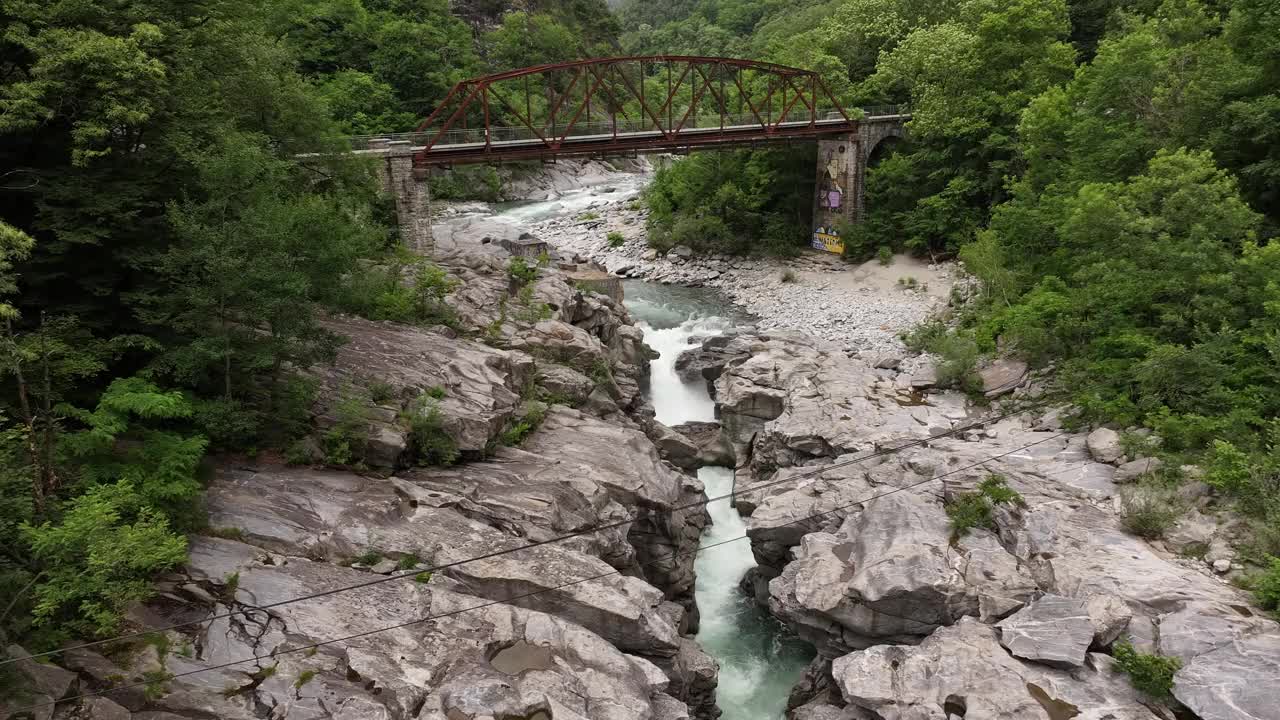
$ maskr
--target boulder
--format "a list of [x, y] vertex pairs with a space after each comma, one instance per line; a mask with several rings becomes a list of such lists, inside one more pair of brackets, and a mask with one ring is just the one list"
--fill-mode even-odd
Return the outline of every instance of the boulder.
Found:
[[964, 618], [954, 625], [937, 630], [917, 646], [880, 645], [835, 659], [832, 673], [847, 704], [875, 713], [874, 717], [899, 720], [938, 720], [955, 717], [988, 718], [995, 720], [1056, 720], [1073, 717], [1125, 720], [1158, 720], [1123, 676], [1098, 655], [1096, 667], [1083, 667], [1069, 672], [1020, 661], [1003, 651], [996, 639], [997, 630], [972, 618]]
[[[242, 537], [268, 550], [290, 556], [341, 560], [371, 550], [388, 557], [372, 567], [373, 573], [395, 573], [398, 558], [411, 557], [432, 567], [519, 547], [525, 543], [443, 505], [433, 505], [428, 493], [404, 481], [376, 481], [341, 472], [265, 467], [254, 471], [231, 470], [221, 473], [210, 486], [208, 497], [210, 521], [220, 527], [237, 527]], [[609, 563], [566, 544], [552, 544], [449, 567], [443, 574], [464, 582], [470, 594], [499, 601], [541, 590], [512, 604], [558, 614], [631, 651], [658, 655], [674, 653], [678, 630], [654, 611], [663, 600], [662, 592], [635, 578], [613, 575], [577, 585], [570, 582], [611, 572]], [[194, 544], [189, 572], [198, 581], [218, 585], [229, 572], [240, 572], [239, 590], [249, 592], [246, 574], [255, 570], [205, 565], [221, 546], [208, 547], [209, 539]], [[580, 543], [579, 549], [595, 549]]]
[[595, 387], [595, 381], [578, 371], [562, 365], [546, 363], [540, 363], [537, 369], [536, 382], [547, 394], [548, 399], [564, 402], [576, 405], [586, 400]]
[[698, 447], [699, 459], [702, 466], [717, 466], [734, 467], [736, 463], [734, 448], [723, 435], [720, 423], [712, 422], [692, 421], [671, 427]]
[[1154, 473], [1163, 467], [1163, 461], [1158, 458], [1139, 458], [1119, 465], [1116, 469], [1112, 479], [1116, 483], [1128, 483], [1133, 482], [1147, 475]]
[[[654, 718], [669, 680], [652, 662], [625, 653], [576, 623], [538, 611], [488, 601], [471, 593], [470, 583], [438, 574], [427, 582], [395, 581], [273, 608], [267, 613], [212, 620], [197, 639], [193, 656], [169, 655], [166, 669], [179, 677], [168, 683], [169, 692], [153, 701], [152, 708], [186, 716], [251, 720], [261, 707], [288, 707], [300, 717], [324, 717], [333, 707], [341, 707], [345, 717], [376, 718], [409, 717], [445, 720], [462, 715], [530, 717], [554, 703], [557, 718], [643, 720]], [[326, 563], [263, 554], [261, 550], [229, 540], [201, 539], [192, 544], [192, 575], [213, 579], [238, 573], [239, 593], [248, 603], [267, 604], [293, 597], [303, 588], [329, 588], [356, 584], [369, 576]], [[282, 649], [337, 636], [355, 635], [411, 619], [429, 617], [431, 622], [357, 638], [308, 653], [277, 654]], [[212, 668], [229, 660], [254, 655], [272, 658], [273, 671], [264, 677], [254, 665]], [[226, 611], [223, 605], [209, 610], [212, 614]]]
[[50, 720], [56, 708], [53, 703], [67, 696], [77, 678], [75, 673], [56, 666], [30, 658], [30, 653], [18, 645], [8, 645], [3, 656], [7, 660], [19, 659], [6, 669], [16, 670], [15, 693], [0, 700], [0, 716], [8, 717], [8, 713], [27, 706], [40, 705], [31, 712], [37, 720]]
[[1182, 553], [1186, 551], [1195, 550], [1203, 551], [1208, 549], [1218, 530], [1218, 525], [1215, 519], [1211, 516], [1203, 514], [1197, 510], [1193, 509], [1177, 520], [1172, 528], [1165, 532], [1163, 539], [1166, 546], [1174, 552]]
[[1119, 433], [1109, 428], [1099, 427], [1087, 436], [1087, 445], [1089, 453], [1096, 461], [1104, 463], [1112, 463], [1118, 460], [1123, 456], [1124, 452], [1121, 446]]
[[446, 468], [421, 468], [401, 475], [404, 480], [420, 489], [414, 496], [417, 503], [457, 508], [468, 516], [534, 541], [607, 523], [637, 519], [624, 527], [584, 535], [578, 540], [611, 565], [632, 574], [641, 574], [672, 599], [692, 609], [693, 555], [706, 520], [703, 508], [675, 510], [703, 496], [700, 483], [663, 461], [652, 443], [642, 432], [557, 405], [550, 410], [538, 430], [525, 440], [521, 449], [504, 448], [487, 461]]
[[[534, 372], [531, 358], [465, 340], [450, 338], [413, 327], [345, 317], [326, 320], [324, 328], [347, 338], [332, 366], [316, 370], [321, 385], [316, 411], [322, 429], [339, 423], [342, 403], [351, 399], [366, 404], [365, 418], [368, 447], [363, 461], [375, 467], [394, 469], [403, 465], [409, 442], [407, 425], [400, 420], [400, 415], [415, 408], [429, 393], [443, 395], [429, 400], [439, 411], [444, 429], [465, 456], [478, 456], [497, 437], [520, 403], [519, 393]], [[374, 404], [375, 389], [390, 396], [379, 407]]]
[[987, 398], [995, 398], [1012, 392], [1026, 382], [1028, 371], [1028, 367], [1026, 363], [1020, 360], [1005, 358], [996, 361], [980, 370], [979, 374], [982, 384], [982, 391]]
[[925, 365], [918, 369], [909, 379], [909, 384], [912, 389], [923, 390], [932, 388], [937, 385], [938, 381], [936, 368], [932, 365]]
[[677, 467], [688, 470], [695, 470], [703, 466], [700, 448], [690, 440], [670, 427], [654, 420], [647, 420], [643, 425], [646, 434], [657, 449], [661, 457]]
[[694, 251], [686, 245], [677, 245], [668, 251], [668, 257], [678, 258], [684, 260], [690, 260], [694, 255]]
[[1125, 632], [1133, 615], [1132, 610], [1118, 597], [1107, 594], [1097, 594], [1089, 597], [1086, 602], [1086, 610], [1093, 628], [1093, 647], [1107, 648]]
[[1069, 668], [1083, 666], [1087, 651], [1094, 639], [1095, 629], [1083, 600], [1046, 594], [996, 625], [1000, 631], [1000, 643], [1017, 657], [1055, 667]]
[[1274, 717], [1280, 704], [1280, 685], [1275, 681], [1280, 675], [1280, 633], [1274, 629], [1268, 632], [1235, 639], [1197, 656], [1185, 664], [1174, 676], [1173, 696], [1203, 720], [1257, 720]]

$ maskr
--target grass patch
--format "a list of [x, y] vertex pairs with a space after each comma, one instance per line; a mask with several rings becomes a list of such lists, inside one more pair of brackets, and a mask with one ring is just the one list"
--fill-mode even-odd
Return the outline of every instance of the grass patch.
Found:
[[792, 283], [797, 282], [798, 278], [795, 272], [792, 269], [788, 268], [781, 273], [779, 280], [783, 283]]
[[416, 554], [409, 554], [400, 559], [397, 564], [397, 568], [401, 571], [407, 571], [412, 569], [419, 564], [420, 560]]
[[610, 247], [615, 248], [623, 246], [625, 242], [624, 236], [619, 231], [612, 231], [607, 234], [606, 239]]
[[530, 404], [519, 419], [511, 423], [501, 435], [500, 444], [508, 446], [520, 446], [524, 440], [538, 428], [545, 418], [547, 408], [540, 403]]
[[381, 561], [382, 557], [381, 553], [375, 550], [370, 549], [354, 559], [352, 563], [368, 566], [374, 565]]
[[586, 221], [595, 220], [599, 219], [600, 215], [595, 212], [590, 211], [579, 215], [578, 220], [581, 221]]
[[1173, 677], [1182, 664], [1178, 658], [1144, 653], [1137, 650], [1130, 641], [1122, 641], [1115, 644], [1113, 654], [1118, 669], [1126, 674], [1135, 688], [1154, 698], [1167, 699], [1170, 695], [1173, 684]]
[[375, 379], [370, 381], [367, 386], [372, 400], [376, 404], [380, 405], [390, 402], [395, 396], [395, 387], [389, 383], [385, 381]]
[[1122, 523], [1126, 530], [1145, 539], [1157, 539], [1162, 537], [1174, 526], [1181, 514], [1181, 509], [1171, 492], [1165, 489], [1143, 486], [1123, 491], [1121, 496], [1122, 506]]
[[294, 685], [295, 689], [300, 689], [306, 685], [314, 679], [318, 673], [316, 670], [308, 669], [302, 672], [295, 681]]
[[887, 246], [880, 246], [877, 252], [877, 259], [880, 265], [885, 266], [890, 266], [893, 262], [893, 251], [891, 247]]
[[952, 526], [952, 540], [957, 540], [975, 528], [979, 528], [996, 531], [994, 511], [996, 505], [1025, 505], [1025, 501], [1020, 494], [1008, 487], [1004, 478], [997, 475], [990, 475], [980, 483], [975, 491], [959, 494], [946, 504], [945, 509]]
[[432, 572], [420, 572], [414, 576], [414, 581], [418, 583], [423, 584], [427, 583], [431, 580], [432, 576]]
[[204, 532], [209, 536], [223, 539], [241, 541], [244, 539], [244, 533], [242, 529], [235, 527], [224, 527], [220, 528], [209, 528]]

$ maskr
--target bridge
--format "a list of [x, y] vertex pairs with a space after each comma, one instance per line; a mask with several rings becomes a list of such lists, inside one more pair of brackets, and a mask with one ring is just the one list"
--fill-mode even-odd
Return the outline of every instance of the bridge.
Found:
[[814, 246], [837, 252], [841, 249], [837, 229], [842, 220], [858, 220], [863, 210], [863, 176], [872, 152], [885, 138], [900, 137], [909, 114], [898, 106], [845, 110], [816, 72], [764, 62], [716, 57], [661, 55], [600, 58], [536, 66], [466, 80], [457, 84], [413, 133], [350, 138], [353, 152], [386, 156], [382, 182], [396, 195], [402, 233], [412, 245], [425, 249], [431, 244], [425, 180], [432, 169], [458, 165], [585, 157], [630, 156], [643, 153], [672, 153], [817, 141], [819, 158], [814, 207]]

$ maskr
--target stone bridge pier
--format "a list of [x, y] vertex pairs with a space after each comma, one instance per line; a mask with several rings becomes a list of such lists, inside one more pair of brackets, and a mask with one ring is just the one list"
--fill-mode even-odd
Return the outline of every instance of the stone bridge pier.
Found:
[[862, 220], [865, 212], [865, 174], [872, 156], [881, 143], [890, 138], [902, 138], [905, 132], [903, 119], [861, 122], [857, 131], [818, 140], [817, 147], [818, 157], [813, 216], [812, 247], [834, 253], [843, 253], [843, 240], [840, 236], [841, 228]]
[[378, 151], [380, 164], [378, 170], [379, 179], [384, 190], [393, 196], [401, 241], [418, 254], [429, 257], [435, 252], [430, 219], [430, 194], [425, 175], [420, 178], [414, 172], [413, 150], [409, 141], [376, 140], [370, 143], [369, 150]]

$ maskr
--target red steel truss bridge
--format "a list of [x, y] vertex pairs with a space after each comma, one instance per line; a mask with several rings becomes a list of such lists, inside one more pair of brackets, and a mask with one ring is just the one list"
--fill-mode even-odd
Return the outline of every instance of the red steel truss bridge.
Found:
[[834, 136], [858, 131], [862, 125], [879, 122], [900, 123], [909, 117], [897, 106], [845, 110], [816, 72], [764, 62], [714, 57], [660, 55], [602, 58], [542, 65], [460, 81], [414, 133], [352, 138], [356, 150], [384, 151], [389, 141], [412, 150], [414, 168], [421, 172], [432, 166], [589, 156], [613, 156], [658, 152], [681, 153], [699, 149], [750, 146]]

